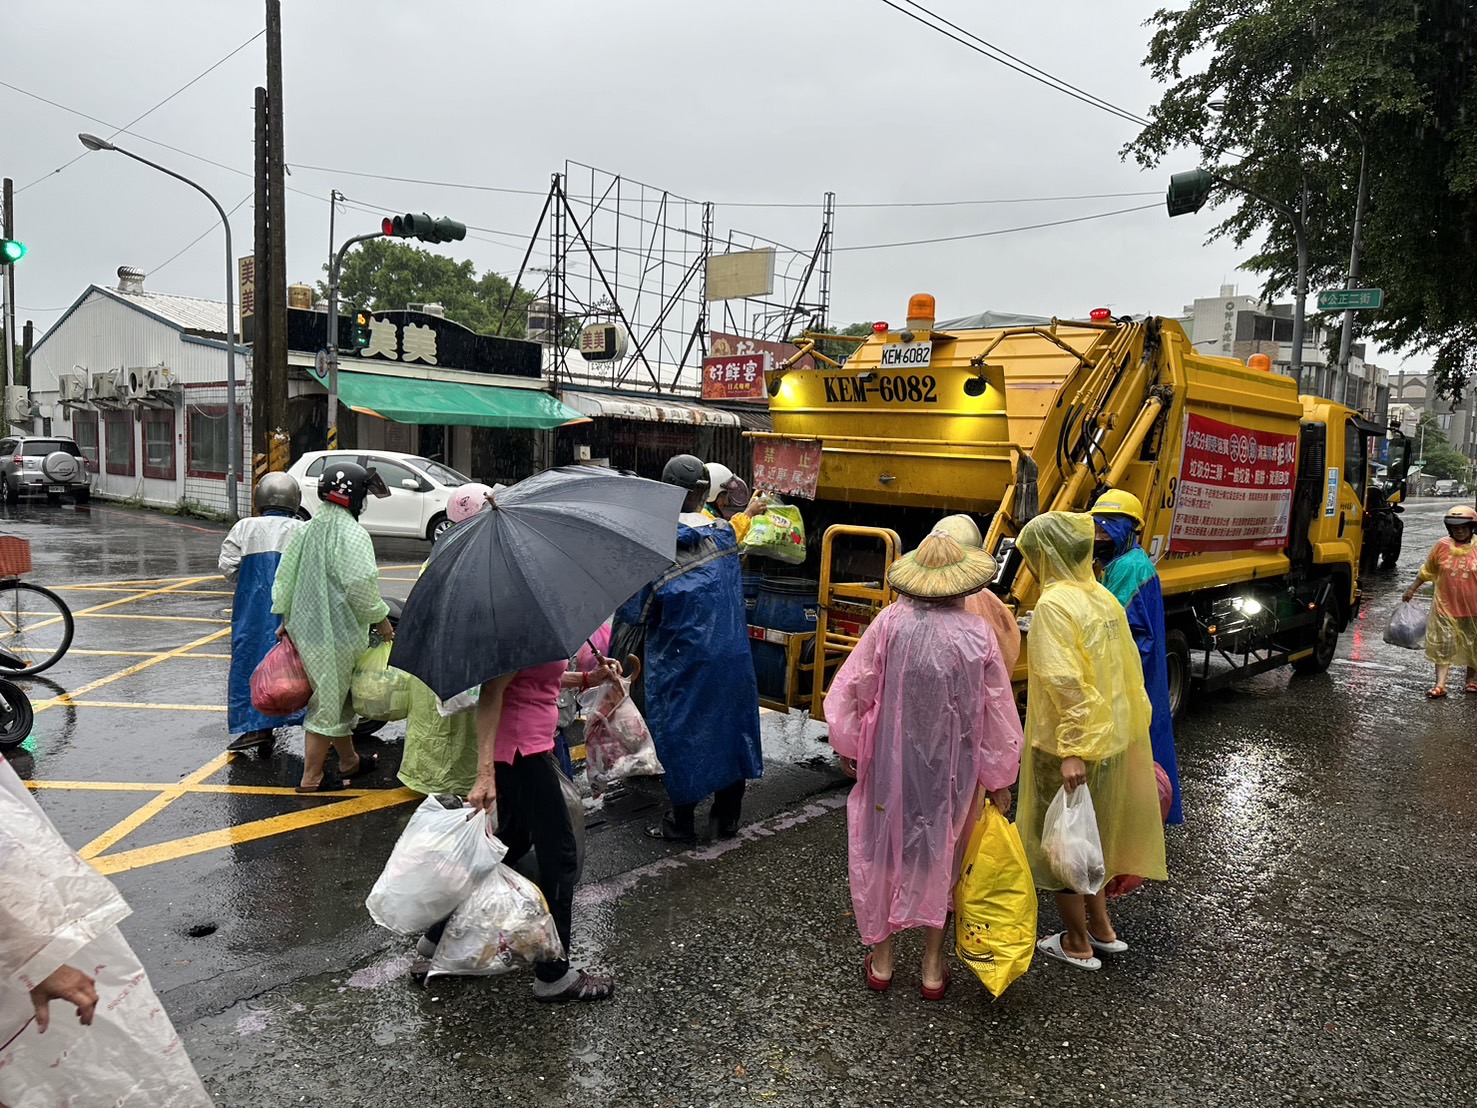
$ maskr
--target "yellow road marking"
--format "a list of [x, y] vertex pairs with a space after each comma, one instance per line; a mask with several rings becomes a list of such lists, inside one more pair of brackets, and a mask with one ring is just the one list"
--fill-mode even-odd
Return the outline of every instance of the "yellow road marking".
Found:
[[196, 705], [172, 703], [154, 703], [78, 700], [73, 697], [69, 706], [80, 708], [143, 709], [150, 710], [169, 711], [206, 712], [224, 713], [228, 710], [226, 706], [212, 705]]
[[[160, 622], [187, 622], [217, 624], [230, 624], [230, 619], [201, 617], [148, 615], [109, 613], [104, 614], [74, 613], [74, 617], [101, 620], [145, 621]], [[37, 624], [37, 628], [45, 624]]]
[[[86, 616], [93, 618], [119, 618], [94, 615], [106, 609], [169, 593], [190, 584], [197, 584], [212, 579], [210, 576], [181, 579], [178, 584], [172, 584], [165, 587], [147, 588], [143, 591], [76, 611], [72, 613], [74, 619]], [[54, 616], [31, 626], [28, 630], [33, 631], [62, 621], [60, 616]], [[135, 617], [144, 618], [161, 619], [166, 617]]]
[[32, 702], [36, 714], [60, 704], [70, 705], [75, 702], [74, 698], [83, 695], [121, 679], [135, 674], [169, 659], [181, 656], [191, 649], [220, 639], [230, 634], [230, 628], [223, 628], [173, 650], [151, 657], [106, 677], [91, 682], [60, 696]]
[[81, 848], [78, 852], [83, 859], [90, 859], [101, 853], [162, 811], [186, 793], [180, 786], [200, 784], [229, 763], [234, 758], [231, 752], [222, 752], [205, 765], [186, 777], [176, 786], [168, 787], [151, 801], [147, 803]]
[[[100, 857], [81, 852], [100, 874], [110, 875], [327, 823], [422, 799], [421, 794], [402, 788], [393, 790], [375, 790], [372, 794], [319, 806], [303, 811], [276, 816]], [[331, 793], [306, 795], [330, 797], [343, 794]]]
[[53, 587], [53, 591], [70, 590], [90, 590], [154, 588], [167, 583], [177, 583], [181, 584], [223, 579], [220, 574], [206, 576], [149, 578], [136, 580], [123, 580], [61, 585]]
[[[30, 781], [24, 783], [33, 790], [54, 789], [74, 791], [163, 792], [173, 788], [191, 794], [259, 795], [302, 796], [292, 787], [215, 784], [199, 784], [174, 786], [144, 782]], [[346, 789], [321, 795], [332, 797], [350, 798], [383, 792], [383, 789]]]

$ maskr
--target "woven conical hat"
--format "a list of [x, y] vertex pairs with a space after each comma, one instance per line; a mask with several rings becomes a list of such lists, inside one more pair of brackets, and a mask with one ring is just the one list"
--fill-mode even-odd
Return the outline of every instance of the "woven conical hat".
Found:
[[962, 596], [977, 591], [995, 577], [998, 567], [994, 558], [982, 550], [966, 548], [950, 535], [941, 531], [934, 531], [913, 551], [898, 559], [888, 572], [889, 583], [900, 593], [923, 599], [941, 599]]

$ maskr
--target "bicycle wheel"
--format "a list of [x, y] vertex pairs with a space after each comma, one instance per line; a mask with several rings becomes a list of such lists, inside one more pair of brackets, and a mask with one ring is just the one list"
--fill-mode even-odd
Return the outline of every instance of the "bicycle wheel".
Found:
[[42, 672], [60, 660], [70, 646], [74, 632], [74, 621], [71, 611], [59, 595], [41, 586], [18, 580], [0, 581], [0, 674], [7, 676], [23, 676]]
[[8, 681], [0, 680], [0, 750], [10, 750], [21, 745], [31, 732], [34, 720], [33, 708], [27, 694], [18, 686]]

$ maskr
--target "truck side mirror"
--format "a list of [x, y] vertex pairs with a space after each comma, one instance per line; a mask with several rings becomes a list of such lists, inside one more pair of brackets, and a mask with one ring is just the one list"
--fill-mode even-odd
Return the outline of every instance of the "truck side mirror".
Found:
[[1402, 436], [1388, 441], [1386, 480], [1389, 492], [1404, 493], [1409, 470], [1412, 445], [1409, 439]]

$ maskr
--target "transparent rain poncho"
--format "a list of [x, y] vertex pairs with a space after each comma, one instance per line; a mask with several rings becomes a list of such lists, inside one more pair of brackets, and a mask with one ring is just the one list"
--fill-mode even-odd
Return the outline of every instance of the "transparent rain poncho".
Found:
[[1428, 659], [1437, 664], [1454, 664], [1477, 668], [1477, 541], [1459, 545], [1448, 537], [1436, 542], [1418, 574], [1422, 582], [1434, 582], [1435, 594], [1427, 624], [1425, 648]]
[[1150, 741], [1150, 711], [1139, 654], [1123, 609], [1113, 595], [1094, 580], [1091, 564], [1094, 530], [1090, 515], [1054, 512], [1035, 517], [1022, 531], [1016, 546], [1042, 587], [1027, 638], [1028, 696], [1017, 821], [1039, 889], [1062, 889], [1041, 852], [1042, 820], [1061, 783], [1061, 760], [1074, 755], [1085, 762], [1109, 880], [1120, 874], [1166, 880], [1163, 828]]
[[955, 880], [960, 839], [970, 832], [969, 815], [977, 783], [992, 791], [1011, 785], [1017, 777], [1022, 733], [1007, 673], [991, 628], [959, 602], [927, 602], [904, 597], [885, 609], [870, 625], [836, 677], [824, 703], [831, 743], [839, 754], [857, 761], [857, 782], [848, 799], [849, 870], [856, 920], [863, 943], [877, 943], [904, 927], [945, 925]]
[[305, 723], [306, 729], [329, 737], [349, 736], [354, 715], [349, 700], [353, 666], [368, 645], [368, 629], [386, 617], [389, 609], [381, 596], [373, 546], [368, 533], [346, 509], [324, 502], [317, 515], [292, 538], [278, 568], [272, 592], [273, 611], [284, 616], [286, 629], [296, 646], [314, 688]]

